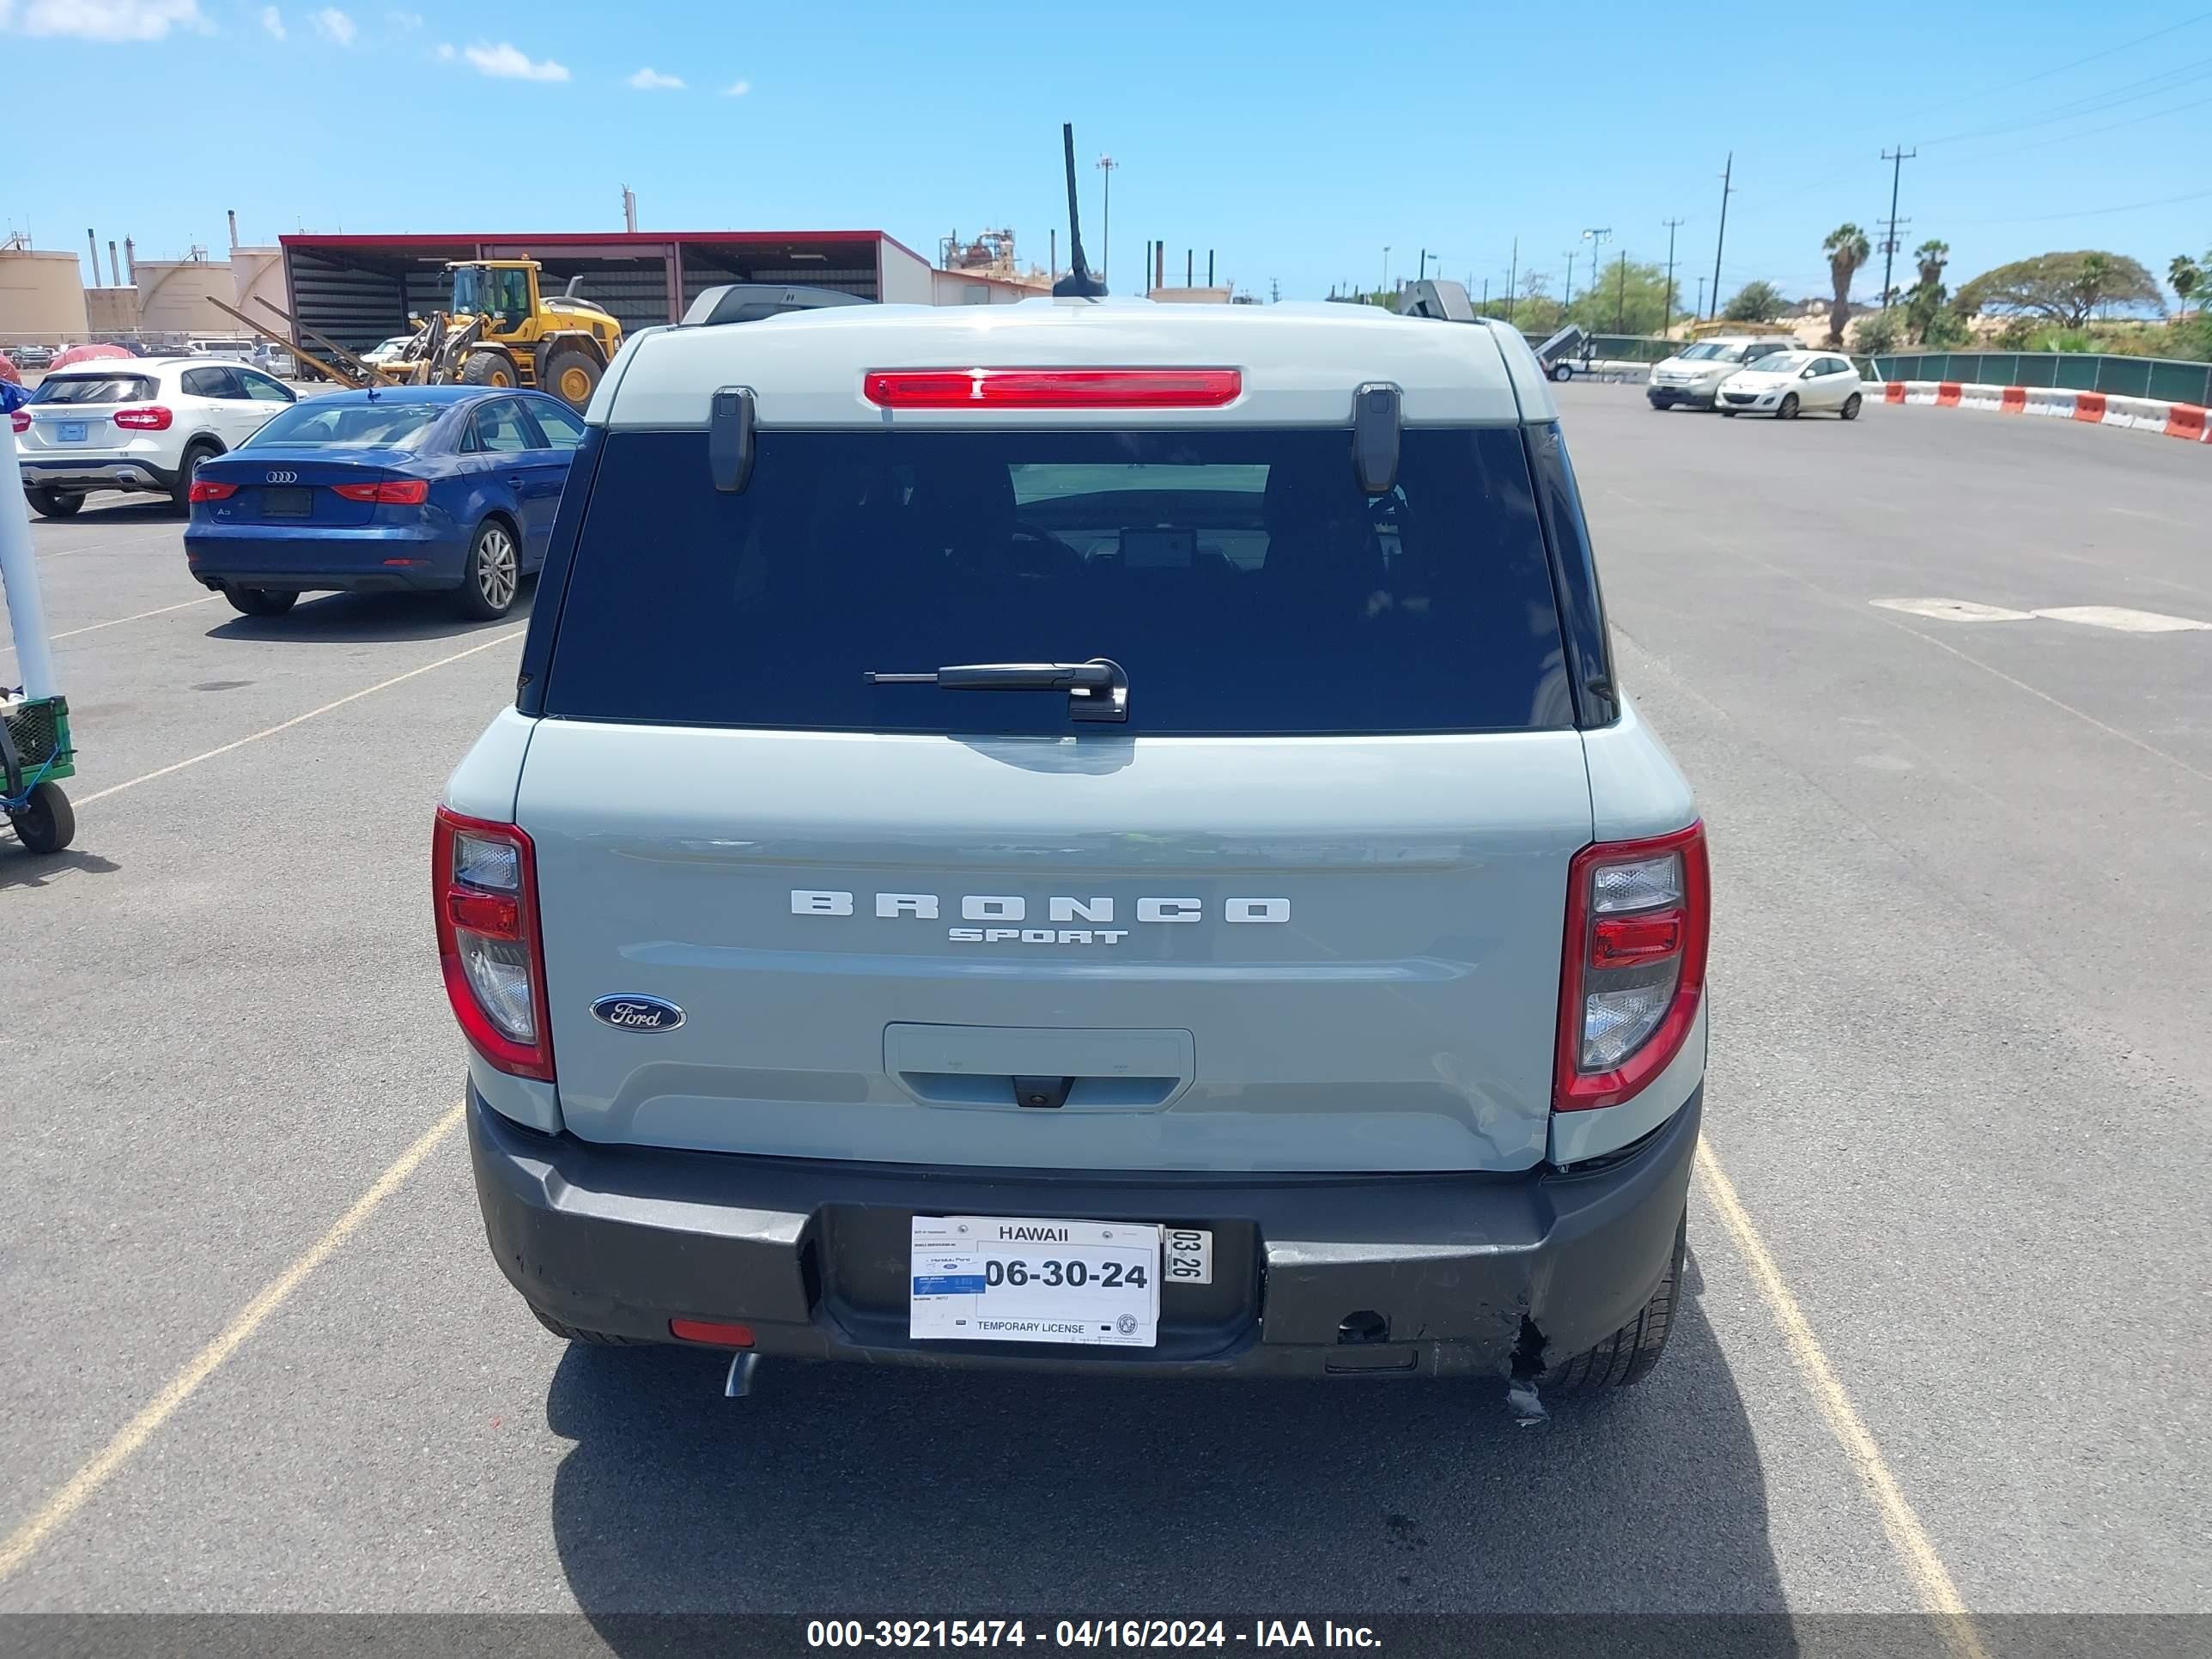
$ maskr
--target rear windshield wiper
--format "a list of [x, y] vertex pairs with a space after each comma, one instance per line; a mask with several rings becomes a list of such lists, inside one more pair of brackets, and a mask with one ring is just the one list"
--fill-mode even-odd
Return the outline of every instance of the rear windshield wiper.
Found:
[[953, 665], [927, 672], [866, 672], [865, 679], [871, 684], [931, 684], [953, 690], [1067, 690], [1070, 698], [1069, 716], [1076, 720], [1121, 722], [1127, 719], [1128, 680], [1124, 670], [1110, 659], [1098, 658], [1079, 663], [1007, 663]]

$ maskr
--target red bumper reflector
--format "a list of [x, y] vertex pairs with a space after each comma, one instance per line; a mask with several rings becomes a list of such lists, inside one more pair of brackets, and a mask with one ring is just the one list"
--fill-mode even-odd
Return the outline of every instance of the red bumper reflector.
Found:
[[681, 1318], [674, 1318], [668, 1322], [671, 1334], [680, 1340], [725, 1347], [750, 1348], [753, 1346], [754, 1335], [750, 1327], [744, 1324]]
[[422, 559], [404, 558], [388, 558], [382, 562], [386, 567], [414, 567], [426, 564], [429, 562]]
[[1059, 409], [1219, 408], [1235, 401], [1242, 392], [1241, 371], [1235, 368], [981, 368], [869, 371], [864, 377], [865, 396], [872, 404], [891, 409]]

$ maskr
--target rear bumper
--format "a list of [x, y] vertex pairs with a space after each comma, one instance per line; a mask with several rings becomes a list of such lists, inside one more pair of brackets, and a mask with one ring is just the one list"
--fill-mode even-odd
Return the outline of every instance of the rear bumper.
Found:
[[[1629, 1152], [1571, 1175], [1224, 1177], [927, 1169], [601, 1146], [522, 1128], [471, 1096], [467, 1120], [476, 1184], [494, 1257], [526, 1300], [562, 1324], [641, 1340], [667, 1341], [671, 1317], [749, 1324], [757, 1352], [816, 1359], [1183, 1376], [1507, 1375], [1519, 1357], [1550, 1364], [1588, 1347], [1626, 1323], [1656, 1289], [1671, 1255], [1701, 1118], [1702, 1087], [1669, 1121]], [[1159, 1221], [1214, 1231], [1214, 1284], [1164, 1288], [1158, 1347], [1149, 1351], [913, 1340], [907, 1336], [908, 1221], [915, 1212]]]
[[467, 550], [466, 537], [447, 534], [442, 527], [370, 524], [356, 526], [331, 526], [304, 534], [288, 526], [209, 526], [196, 517], [184, 536], [190, 574], [211, 589], [226, 584], [282, 590], [368, 592], [448, 590], [461, 585]]
[[1679, 404], [1704, 408], [1711, 408], [1716, 401], [1716, 393], [1710, 390], [1701, 391], [1692, 387], [1674, 387], [1652, 385], [1647, 386], [1647, 398], [1655, 408], [1663, 408]]
[[173, 490], [178, 478], [175, 470], [143, 460], [125, 459], [93, 460], [73, 458], [58, 460], [21, 459], [19, 463], [23, 487], [75, 490], [125, 489]]

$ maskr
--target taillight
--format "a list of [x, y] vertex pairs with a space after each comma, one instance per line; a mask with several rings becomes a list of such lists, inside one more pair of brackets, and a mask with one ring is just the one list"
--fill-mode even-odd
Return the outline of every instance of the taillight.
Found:
[[239, 487], [236, 483], [209, 480], [195, 480], [188, 491], [189, 501], [193, 503], [226, 500], [235, 495]]
[[864, 377], [864, 396], [878, 406], [897, 409], [1042, 409], [1218, 408], [1231, 403], [1242, 393], [1241, 372], [1235, 368], [1149, 368], [1059, 369], [981, 368], [868, 371]]
[[434, 890], [441, 969], [452, 1007], [469, 1042], [491, 1066], [514, 1075], [550, 1081], [554, 1077], [541, 940], [536, 909], [534, 854], [530, 838], [518, 827], [463, 817], [440, 807], [434, 833]]
[[1580, 851], [1571, 862], [1553, 1099], [1554, 1110], [1579, 1110], [1614, 1105], [1634, 1096], [1676, 1056], [1692, 1027], [1702, 997], [1710, 921], [1708, 869], [1704, 826], [1698, 824], [1656, 839], [1596, 843]]
[[425, 480], [400, 480], [374, 483], [341, 484], [331, 486], [337, 495], [349, 501], [382, 504], [420, 505], [426, 500], [428, 486]]
[[27, 413], [19, 410], [10, 412], [10, 423], [13, 433], [19, 434], [29, 431], [31, 424], [31, 418]]
[[152, 405], [142, 407], [116, 410], [110, 417], [117, 427], [134, 430], [167, 430], [173, 423], [173, 412], [166, 406]]

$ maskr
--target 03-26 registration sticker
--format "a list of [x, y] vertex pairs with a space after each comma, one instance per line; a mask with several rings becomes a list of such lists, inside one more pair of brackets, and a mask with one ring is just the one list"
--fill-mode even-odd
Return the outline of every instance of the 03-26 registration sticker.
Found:
[[1054, 1343], [1142, 1347], [1156, 1345], [1163, 1261], [1162, 1231], [1157, 1224], [1041, 1218], [915, 1216], [911, 1222], [910, 1335], [915, 1339]]

